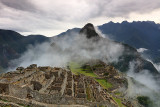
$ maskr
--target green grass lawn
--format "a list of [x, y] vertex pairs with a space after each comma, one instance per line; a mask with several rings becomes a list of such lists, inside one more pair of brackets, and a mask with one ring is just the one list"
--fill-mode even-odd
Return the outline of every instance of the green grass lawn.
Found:
[[107, 89], [112, 87], [112, 84], [108, 82], [106, 81], [108, 80], [102, 79], [94, 79], [105, 89]]
[[127, 106], [123, 105], [121, 99], [120, 99], [113, 97], [112, 97], [115, 102], [117, 103], [119, 107], [125, 107]]
[[82, 66], [83, 65], [78, 63], [72, 62], [71, 61], [69, 65], [70, 67], [70, 68], [73, 73], [78, 75], [79, 74], [83, 74], [87, 76], [93, 77], [97, 77], [98, 76], [94, 74], [91, 69], [90, 66], [86, 66], [84, 69]]

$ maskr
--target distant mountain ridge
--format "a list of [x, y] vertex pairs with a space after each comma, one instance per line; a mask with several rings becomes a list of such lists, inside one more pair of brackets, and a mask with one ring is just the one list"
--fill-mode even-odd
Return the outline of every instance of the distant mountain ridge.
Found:
[[[130, 23], [126, 21], [125, 21], [121, 23], [116, 23], [110, 22], [101, 26], [99, 26], [99, 29], [103, 32], [101, 33], [107, 34], [115, 40], [127, 43], [127, 44], [134, 45], [135, 48], [145, 48], [155, 50], [160, 49], [160, 45], [158, 45], [158, 41], [160, 40], [160, 30], [159, 25], [154, 23], [155, 22], [134, 22]], [[136, 41], [136, 45], [135, 43]]]
[[111, 22], [104, 24], [101, 26], [99, 26], [99, 29], [103, 32], [101, 33], [107, 34], [108, 37], [119, 42], [122, 42], [127, 44], [137, 49], [140, 48], [145, 48], [149, 50], [147, 53], [154, 61], [158, 61], [160, 58], [159, 51], [158, 51], [160, 48], [159, 42], [160, 40], [160, 25], [155, 23], [156, 22], [147, 21], [139, 22], [141, 21], [135, 22], [130, 23], [126, 21], [125, 21], [121, 23], [115, 23]]

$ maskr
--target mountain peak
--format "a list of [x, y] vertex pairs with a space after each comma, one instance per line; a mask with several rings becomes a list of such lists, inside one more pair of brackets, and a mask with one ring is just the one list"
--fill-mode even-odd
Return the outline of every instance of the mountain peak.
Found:
[[94, 25], [92, 23], [88, 23], [83, 27], [88, 27], [92, 29], [93, 27], [94, 29]]
[[85, 36], [89, 39], [93, 37], [100, 37], [97, 32], [96, 32], [93, 24], [91, 23], [86, 24], [80, 31], [80, 35], [81, 34], [87, 35]]

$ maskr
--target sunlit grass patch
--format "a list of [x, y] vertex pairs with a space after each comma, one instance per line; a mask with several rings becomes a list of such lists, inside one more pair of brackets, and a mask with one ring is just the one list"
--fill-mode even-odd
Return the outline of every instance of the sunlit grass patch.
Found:
[[113, 97], [112, 97], [114, 101], [118, 104], [119, 107], [125, 107], [127, 106], [123, 105], [121, 99]]
[[106, 81], [108, 80], [102, 79], [94, 79], [105, 89], [107, 89], [112, 87], [112, 84], [108, 82]]
[[70, 65], [70, 68], [73, 73], [79, 75], [77, 74], [82, 74], [86, 76], [95, 77], [97, 77], [97, 75], [93, 73], [93, 72], [90, 67], [90, 66], [87, 65], [83, 66], [82, 64], [73, 62], [70, 62], [69, 67]]
[[123, 93], [119, 92], [115, 92], [116, 93], [114, 94], [119, 96]]

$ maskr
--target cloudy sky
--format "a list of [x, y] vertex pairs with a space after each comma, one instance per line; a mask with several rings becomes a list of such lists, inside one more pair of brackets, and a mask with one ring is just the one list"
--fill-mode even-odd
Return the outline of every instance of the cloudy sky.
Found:
[[124, 20], [133, 21], [133, 20], [138, 21], [138, 20], [143, 21], [152, 20], [150, 21], [155, 21], [156, 23], [160, 23], [160, 0], [0, 0], [0, 29], [9, 29], [14, 30], [21, 33], [22, 34], [26, 35], [31, 34], [42, 34], [48, 36], [53, 36], [65, 31], [65, 30], [70, 29], [74, 27], [83, 27], [86, 23], [90, 22], [94, 24], [95, 25], [100, 25], [109, 22], [109, 21], [120, 22]]

